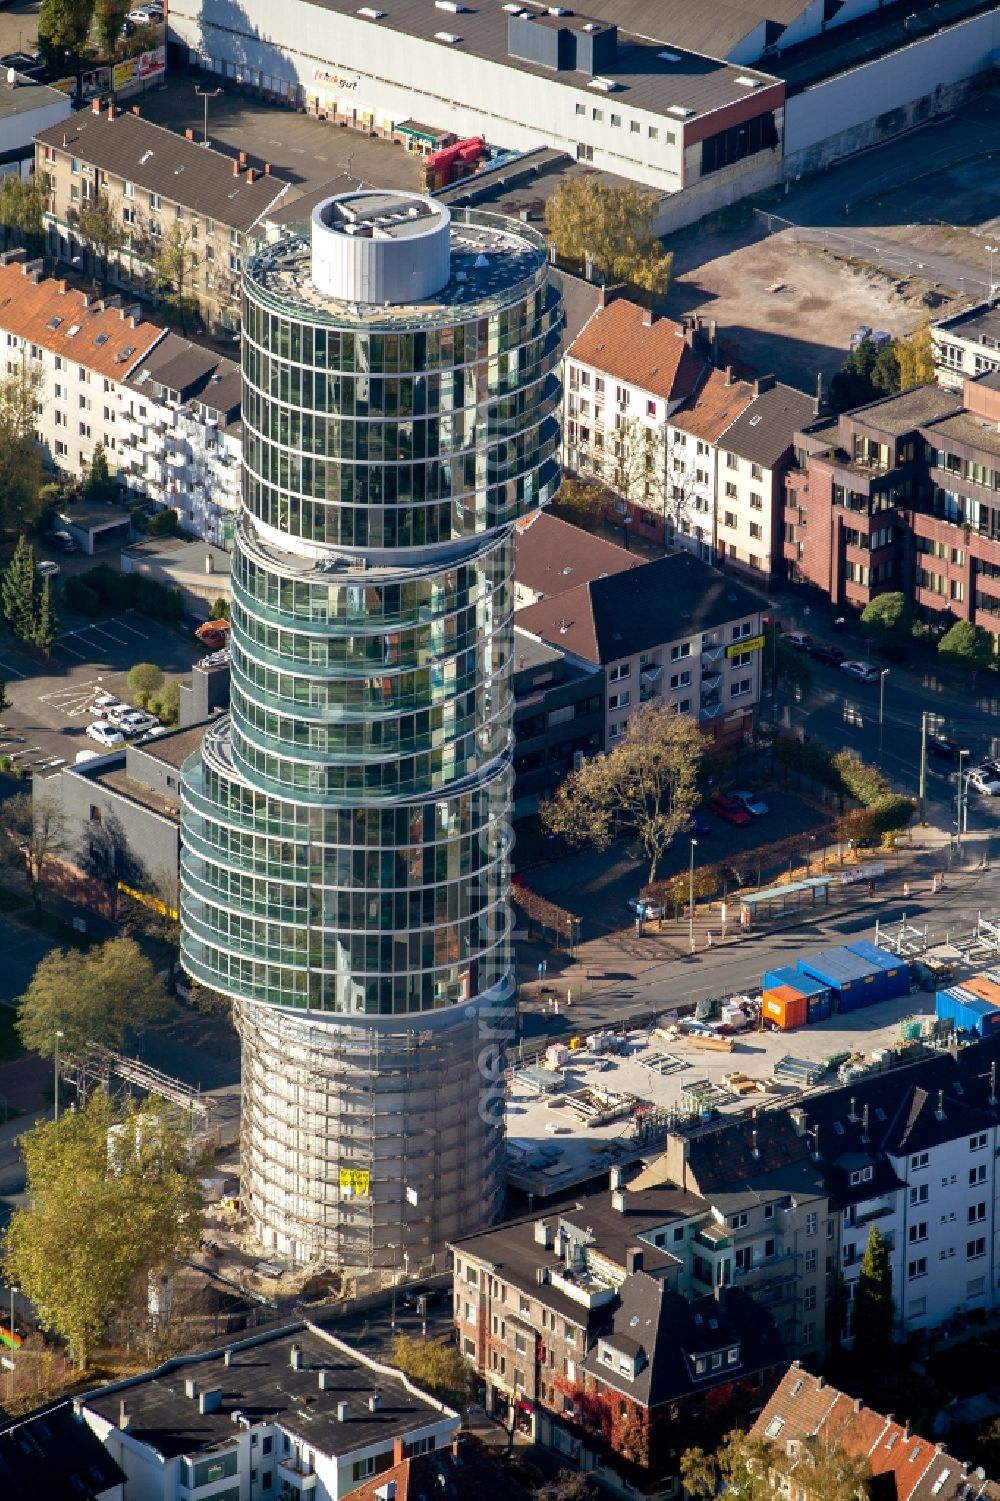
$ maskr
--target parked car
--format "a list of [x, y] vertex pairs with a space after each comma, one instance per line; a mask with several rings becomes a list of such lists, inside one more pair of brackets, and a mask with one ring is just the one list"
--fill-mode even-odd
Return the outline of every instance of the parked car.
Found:
[[123, 720], [132, 715], [141, 712], [132, 706], [119, 700], [116, 704], [106, 706], [103, 710], [103, 716], [112, 724], [120, 727]]
[[702, 812], [696, 811], [690, 817], [688, 829], [689, 834], [693, 836], [705, 836], [713, 833], [713, 825]]
[[41, 578], [54, 578], [60, 575], [61, 569], [59, 564], [50, 560], [41, 560], [36, 565], [36, 570]]
[[87, 726], [86, 735], [108, 750], [125, 744], [125, 737], [117, 727], [105, 721], [93, 721]]
[[76, 552], [78, 548], [76, 541], [67, 530], [59, 530], [51, 533], [51, 539], [58, 549], [67, 554]]
[[110, 710], [126, 707], [115, 695], [108, 693], [100, 693], [93, 699], [91, 709], [106, 718]]
[[879, 670], [864, 660], [855, 661], [843, 661], [839, 666], [843, 672], [865, 683], [877, 682], [880, 676]]
[[781, 639], [796, 650], [807, 651], [812, 647], [813, 643], [812, 637], [806, 633], [802, 632], [784, 632]]
[[725, 821], [736, 826], [749, 826], [752, 822], [752, 817], [742, 805], [729, 795], [725, 794], [718, 794], [708, 805], [710, 809]]
[[116, 721], [118, 726], [126, 736], [133, 736], [148, 733], [159, 725], [159, 721], [152, 715], [136, 709]]
[[940, 759], [954, 762], [958, 760], [961, 748], [958, 743], [943, 734], [932, 734], [928, 737], [927, 746], [929, 754]]
[[968, 783], [981, 793], [988, 796], [1000, 796], [1000, 779], [991, 771], [984, 767], [976, 767], [968, 773]]
[[817, 662], [835, 667], [839, 667], [845, 659], [846, 654], [841, 648], [820, 643], [813, 643], [808, 649], [808, 655]]
[[755, 794], [747, 790], [733, 790], [729, 795], [733, 801], [737, 802], [750, 814], [755, 817], [759, 817], [768, 814], [768, 805]]
[[629, 911], [643, 920], [654, 920], [661, 919], [664, 915], [664, 909], [661, 905], [639, 897], [628, 898], [626, 905]]

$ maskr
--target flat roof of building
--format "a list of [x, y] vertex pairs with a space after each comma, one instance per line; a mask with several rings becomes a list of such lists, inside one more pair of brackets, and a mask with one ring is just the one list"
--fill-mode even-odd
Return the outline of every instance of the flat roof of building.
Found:
[[[424, 1428], [455, 1414], [411, 1386], [399, 1373], [366, 1358], [326, 1332], [303, 1323], [232, 1345], [231, 1364], [226, 1365], [224, 1349], [166, 1362], [150, 1372], [79, 1398], [83, 1406], [118, 1426], [121, 1400], [128, 1402], [131, 1435], [166, 1458], [200, 1453], [232, 1445], [235, 1413], [241, 1413], [250, 1425], [272, 1423], [301, 1438], [310, 1448], [331, 1455], [354, 1452]], [[221, 1389], [221, 1401], [216, 1411], [201, 1413], [199, 1399], [185, 1395], [185, 1381], [194, 1380], [200, 1393]], [[301, 1369], [290, 1364], [294, 1345], [302, 1352]], [[377, 1388], [381, 1401], [377, 1411], [370, 1411], [369, 1400]], [[347, 1421], [337, 1418], [340, 1403], [348, 1404]], [[327, 1372], [325, 1389], [319, 1388], [319, 1372]]]
[[[708, 114], [766, 90], [767, 103], [761, 102], [761, 112], [779, 106], [785, 86], [770, 73], [721, 61], [707, 34], [717, 6], [702, 8], [705, 19], [700, 34], [706, 49], [704, 53], [677, 46], [658, 9], [654, 18], [647, 5], [641, 31], [619, 30], [616, 61], [600, 72], [615, 81], [616, 88], [607, 95], [588, 88], [589, 75], [575, 70], [556, 70], [511, 54], [508, 49], [508, 15], [501, 4], [470, 7], [449, 18], [425, 0], [388, 0], [381, 19], [371, 23], [374, 31], [380, 26], [435, 44], [453, 60], [469, 54], [586, 93], [596, 105], [602, 98], [610, 107], [616, 100], [656, 115], [679, 109], [677, 124], [683, 126], [687, 110], [692, 117]], [[359, 10], [352, 0], [314, 0], [324, 9], [355, 18]], [[548, 6], [525, 2], [521, 8], [549, 25]], [[568, 28], [581, 20], [568, 11], [562, 23]], [[457, 42], [442, 40], [443, 21], [448, 20], [447, 34], [458, 38]], [[800, 0], [792, 0], [798, 12], [802, 7]]]
[[129, 775], [125, 766], [96, 766], [93, 772], [87, 773], [87, 762], [80, 767], [71, 769], [83, 771], [93, 783], [103, 787], [175, 822], [179, 821], [180, 809], [179, 797], [169, 798]]
[[1000, 302], [995, 301], [980, 304], [972, 308], [940, 321], [934, 327], [944, 333], [953, 333], [963, 338], [995, 348], [1000, 348]]
[[71, 105], [68, 96], [61, 91], [27, 78], [23, 74], [18, 74], [16, 84], [12, 85], [6, 81], [6, 74], [0, 84], [0, 118], [8, 118], [60, 104]]
[[275, 299], [292, 314], [311, 320], [325, 318], [392, 327], [443, 312], [457, 319], [473, 315], [479, 305], [508, 292], [540, 270], [547, 262], [547, 244], [538, 231], [476, 211], [458, 210], [452, 218], [450, 237], [450, 278], [446, 284], [422, 301], [389, 305], [345, 302], [316, 286], [311, 278], [312, 250], [310, 234], [292, 232], [258, 251], [249, 261], [246, 275], [270, 298]]
[[846, 416], [867, 424], [890, 436], [901, 436], [917, 427], [937, 420], [962, 409], [962, 394], [932, 385], [920, 385], [850, 411]]
[[175, 730], [146, 742], [139, 748], [142, 753], [173, 768], [180, 768], [185, 760], [200, 747], [208, 726], [203, 722], [196, 725]]
[[996, 424], [967, 411], [961, 411], [933, 423], [931, 429], [934, 435], [942, 435], [967, 446], [996, 455], [1000, 455], [1000, 435]]

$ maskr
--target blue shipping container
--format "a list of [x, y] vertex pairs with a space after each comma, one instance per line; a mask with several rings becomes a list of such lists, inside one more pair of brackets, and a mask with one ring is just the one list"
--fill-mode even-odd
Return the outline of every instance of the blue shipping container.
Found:
[[951, 1022], [956, 1029], [975, 1033], [981, 1037], [987, 1037], [1000, 1033], [1000, 1009], [956, 986], [950, 990], [937, 992], [935, 1010], [937, 1019]]
[[886, 983], [885, 972], [881, 967], [862, 958], [845, 946], [820, 952], [808, 959], [797, 960], [797, 966], [800, 971], [817, 979], [833, 991], [838, 1010], [847, 1011], [870, 1005], [886, 998]]
[[910, 984], [909, 966], [903, 958], [865, 940], [859, 940], [848, 945], [849, 950], [864, 960], [880, 967], [885, 972], [886, 998], [891, 999], [909, 994]]
[[762, 989], [767, 990], [777, 988], [782, 985], [790, 985], [801, 993], [811, 997], [824, 995], [829, 996], [829, 987], [823, 984], [812, 976], [805, 973], [800, 969], [788, 966], [766, 971], [762, 978]]
[[831, 997], [829, 991], [825, 989], [809, 997], [808, 1006], [808, 1023], [820, 1022], [830, 1017], [832, 1010]]

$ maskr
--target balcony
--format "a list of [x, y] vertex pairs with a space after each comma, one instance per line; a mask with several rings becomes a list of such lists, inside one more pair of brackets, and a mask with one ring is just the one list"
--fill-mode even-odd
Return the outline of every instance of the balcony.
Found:
[[558, 1289], [575, 1302], [589, 1309], [600, 1307], [612, 1302], [616, 1296], [615, 1289], [594, 1275], [582, 1270], [576, 1272], [567, 1269], [558, 1271], [551, 1271], [548, 1279], [551, 1286]]
[[719, 672], [708, 673], [703, 671], [701, 679], [701, 689], [703, 701], [713, 695], [717, 696], [723, 681], [723, 674]]
[[701, 653], [703, 662], [713, 663], [722, 660], [725, 655], [726, 648], [724, 643], [714, 644], [709, 645], [703, 643]]

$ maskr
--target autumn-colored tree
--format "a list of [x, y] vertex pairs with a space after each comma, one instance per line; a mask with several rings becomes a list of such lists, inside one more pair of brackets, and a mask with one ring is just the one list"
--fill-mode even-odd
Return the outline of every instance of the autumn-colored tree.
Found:
[[542, 807], [542, 820], [548, 831], [562, 836], [572, 845], [606, 849], [619, 833], [633, 833], [641, 843], [649, 863], [648, 883], [655, 882], [659, 861], [677, 834], [684, 829], [699, 800], [696, 782], [704, 743], [696, 721], [665, 706], [648, 704], [637, 709], [628, 722], [623, 736], [608, 753], [590, 758], [564, 781], [555, 798]]
[[453, 1406], [461, 1408], [467, 1400], [471, 1386], [472, 1369], [455, 1347], [438, 1340], [398, 1334], [393, 1342], [391, 1363], [404, 1373], [415, 1385]]
[[553, 503], [569, 522], [589, 532], [596, 531], [604, 511], [606, 495], [602, 488], [593, 482], [568, 476], [563, 481]]
[[165, 236], [155, 241], [154, 272], [168, 318], [183, 330], [198, 316], [198, 304], [192, 290], [194, 274], [199, 262], [197, 243], [192, 227], [174, 220]]
[[115, 938], [86, 952], [54, 950], [42, 957], [20, 1002], [16, 1028], [25, 1047], [44, 1057], [53, 1057], [57, 1047], [61, 1058], [68, 1063], [85, 1057], [94, 1043], [119, 1048], [129, 1027], [145, 1026], [169, 1010], [169, 999], [153, 965], [131, 938]]
[[899, 384], [901, 391], [916, 385], [936, 382], [936, 370], [932, 337], [929, 322], [925, 322], [909, 337], [896, 340], [894, 346], [899, 369]]
[[564, 178], [545, 206], [545, 228], [560, 257], [581, 267], [589, 263], [609, 282], [623, 282], [653, 298], [662, 296], [668, 288], [673, 260], [652, 229], [660, 195], [631, 185], [612, 186], [595, 177]]

